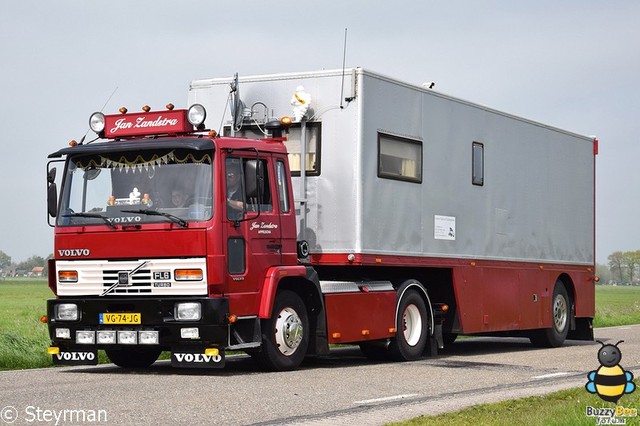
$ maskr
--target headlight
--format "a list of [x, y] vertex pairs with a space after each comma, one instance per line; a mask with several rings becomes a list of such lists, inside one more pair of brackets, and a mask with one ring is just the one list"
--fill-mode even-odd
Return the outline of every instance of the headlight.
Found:
[[66, 304], [61, 304], [55, 305], [55, 309], [54, 316], [56, 320], [65, 321], [77, 321], [79, 318], [78, 308], [76, 304], [68, 303], [64, 303]]
[[188, 110], [187, 119], [193, 126], [197, 127], [203, 124], [205, 120], [206, 116], [206, 110], [202, 105], [198, 104], [193, 104]]
[[199, 321], [201, 318], [201, 307], [200, 303], [196, 302], [187, 302], [185, 303], [178, 303], [175, 305], [174, 314], [175, 319], [179, 321]]
[[89, 125], [90, 123], [90, 129], [96, 133], [97, 134], [101, 133], [105, 128], [105, 118], [104, 114], [100, 112], [96, 112], [91, 115]]

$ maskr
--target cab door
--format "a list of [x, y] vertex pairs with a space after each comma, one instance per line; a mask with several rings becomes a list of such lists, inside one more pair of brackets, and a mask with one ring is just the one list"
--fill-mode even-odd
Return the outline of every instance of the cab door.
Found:
[[254, 314], [258, 303], [258, 295], [269, 267], [281, 264], [282, 248], [281, 227], [278, 209], [273, 171], [272, 156], [268, 154], [247, 153], [247, 156], [234, 154], [225, 158], [226, 220], [223, 222], [227, 248], [227, 273], [231, 307], [236, 314]]

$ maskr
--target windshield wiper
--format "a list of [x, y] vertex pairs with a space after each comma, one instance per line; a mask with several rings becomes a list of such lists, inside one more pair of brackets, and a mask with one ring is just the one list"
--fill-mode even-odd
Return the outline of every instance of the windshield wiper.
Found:
[[177, 216], [164, 212], [160, 212], [155, 210], [145, 209], [140, 209], [136, 210], [122, 210], [122, 212], [129, 213], [143, 214], [153, 216], [162, 216], [167, 218], [185, 228], [189, 227], [188, 226], [188, 222], [183, 219]]
[[102, 215], [98, 213], [74, 212], [75, 213], [65, 214], [64, 213], [63, 217], [72, 217], [93, 218], [97, 218], [101, 219], [110, 227], [115, 230], [117, 229], [116, 225], [111, 222], [107, 217]]

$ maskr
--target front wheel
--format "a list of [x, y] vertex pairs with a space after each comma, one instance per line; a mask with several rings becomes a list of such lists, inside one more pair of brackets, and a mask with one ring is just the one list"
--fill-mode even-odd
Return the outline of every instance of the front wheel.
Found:
[[309, 342], [309, 321], [305, 305], [297, 294], [288, 290], [278, 292], [273, 308], [271, 318], [263, 321], [262, 328], [262, 347], [260, 351], [251, 355], [265, 368], [274, 371], [286, 371], [295, 369], [301, 364], [305, 356]]
[[396, 336], [391, 340], [388, 348], [391, 358], [397, 361], [409, 361], [419, 359], [425, 351], [429, 336], [429, 318], [426, 306], [423, 298], [414, 290], [409, 289], [403, 294], [398, 307], [398, 312], [396, 320]]
[[558, 347], [562, 345], [566, 339], [569, 331], [572, 308], [571, 300], [563, 283], [558, 280], [554, 287], [551, 310], [552, 320], [551, 328], [533, 331], [530, 337], [533, 346], [544, 347]]
[[157, 359], [161, 353], [161, 349], [151, 348], [135, 348], [117, 349], [105, 349], [106, 354], [113, 363], [120, 367], [127, 368], [145, 368], [151, 366]]

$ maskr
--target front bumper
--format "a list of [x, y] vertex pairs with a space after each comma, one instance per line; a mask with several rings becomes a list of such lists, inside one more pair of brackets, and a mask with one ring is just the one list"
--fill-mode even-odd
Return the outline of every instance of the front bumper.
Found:
[[[49, 320], [49, 332], [52, 348], [58, 348], [59, 353], [52, 353], [55, 364], [70, 365], [95, 365], [97, 361], [97, 349], [113, 349], [124, 350], [128, 348], [170, 351], [174, 353], [201, 353], [210, 348], [218, 348], [222, 354], [229, 341], [229, 327], [228, 323], [229, 303], [228, 298], [184, 297], [157, 299], [133, 298], [68, 298], [47, 300], [47, 313]], [[201, 319], [196, 321], [182, 321], [175, 318], [174, 309], [177, 303], [196, 302], [201, 304]], [[107, 313], [130, 314], [139, 314], [139, 324], [102, 324], [101, 318]], [[78, 305], [78, 319], [74, 321], [57, 320], [55, 314], [57, 304], [71, 304]], [[114, 334], [118, 337], [111, 343], [99, 343], [96, 337], [92, 343], [86, 336], [97, 335], [100, 331]], [[144, 332], [156, 332], [158, 340], [151, 343], [141, 337], [150, 334]], [[84, 335], [86, 344], [77, 339], [78, 334]], [[188, 337], [183, 337], [183, 329], [189, 329]], [[129, 335], [128, 339], [121, 339], [121, 335]]]

